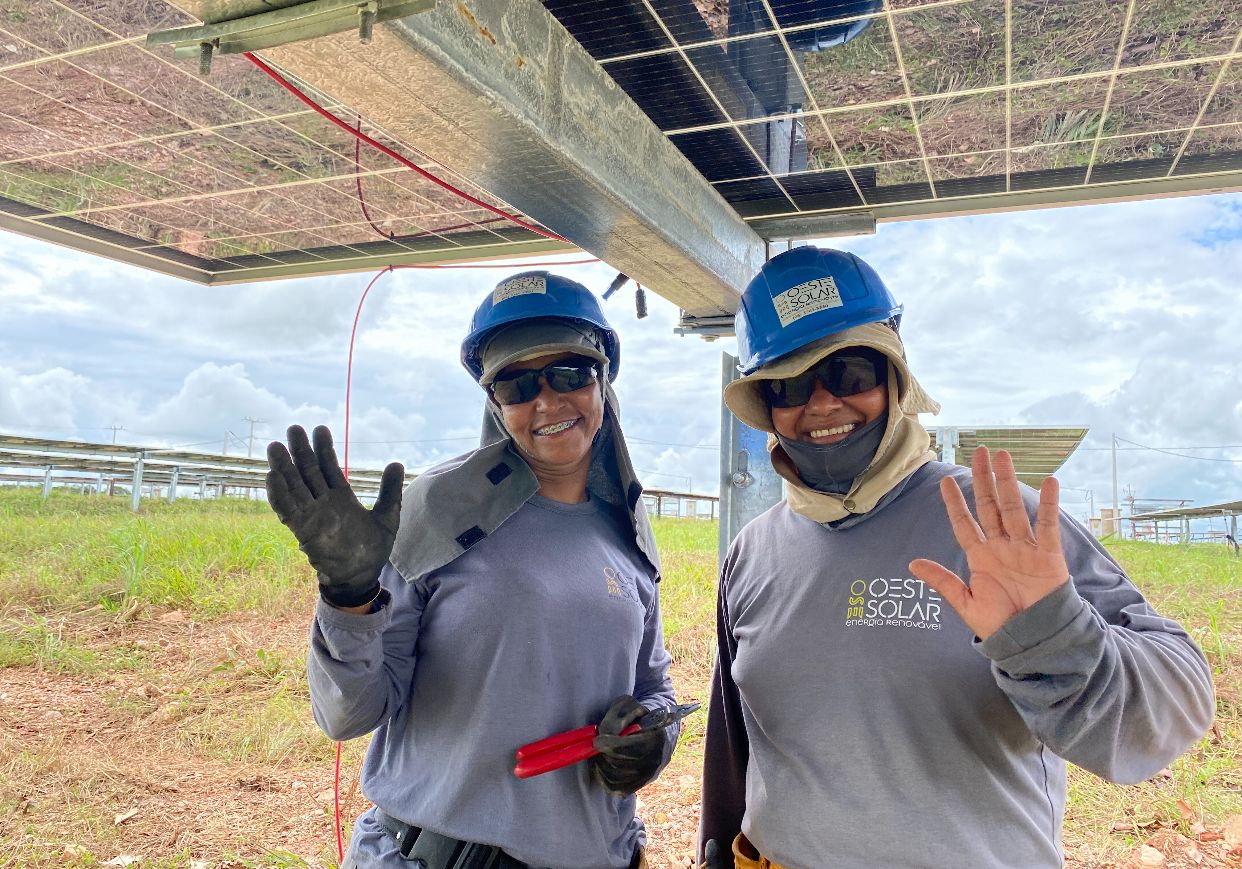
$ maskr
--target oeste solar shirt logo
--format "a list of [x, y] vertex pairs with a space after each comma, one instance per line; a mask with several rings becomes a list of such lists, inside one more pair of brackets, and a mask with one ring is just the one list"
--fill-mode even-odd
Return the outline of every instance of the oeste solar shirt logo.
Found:
[[897, 627], [939, 631], [941, 623], [942, 598], [920, 580], [909, 578], [876, 578], [871, 580], [858, 579], [851, 581], [845, 624], [849, 627]]

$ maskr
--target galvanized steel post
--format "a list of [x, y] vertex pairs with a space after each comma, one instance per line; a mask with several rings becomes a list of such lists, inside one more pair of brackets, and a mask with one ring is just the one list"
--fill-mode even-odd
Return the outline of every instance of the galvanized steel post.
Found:
[[[718, 544], [719, 563], [723, 564], [730, 543], [745, 524], [779, 502], [783, 496], [783, 481], [770, 462], [767, 449], [767, 434], [749, 427], [736, 418], [725, 405], [722, 396], [721, 407], [720, 473], [720, 522]], [[737, 358], [725, 352], [722, 356], [722, 388], [738, 378]]]

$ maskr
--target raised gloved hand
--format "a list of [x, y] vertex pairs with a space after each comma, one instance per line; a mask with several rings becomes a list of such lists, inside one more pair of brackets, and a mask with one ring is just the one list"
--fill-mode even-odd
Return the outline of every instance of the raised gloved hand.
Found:
[[302, 426], [288, 428], [288, 451], [280, 441], [271, 442], [266, 453], [271, 469], [265, 480], [269, 502], [281, 522], [291, 530], [317, 573], [322, 597], [336, 607], [357, 607], [375, 600], [380, 590], [379, 576], [391, 553], [399, 523], [404, 467], [399, 463], [390, 463], [383, 472], [377, 500], [370, 511], [359, 502], [341, 470], [328, 428], [321, 426], [315, 427], [313, 449]]
[[638, 721], [650, 711], [638, 703], [632, 696], [625, 695], [615, 699], [597, 726], [597, 734], [593, 744], [599, 754], [592, 758], [593, 767], [599, 778], [610, 791], [630, 795], [654, 779], [663, 759], [665, 744], [665, 732], [663, 728], [641, 730], [627, 736], [620, 735], [625, 728]]
[[726, 864], [718, 843], [716, 839], [710, 839], [704, 844], [703, 855], [703, 863], [700, 864], [699, 869], [726, 869]]

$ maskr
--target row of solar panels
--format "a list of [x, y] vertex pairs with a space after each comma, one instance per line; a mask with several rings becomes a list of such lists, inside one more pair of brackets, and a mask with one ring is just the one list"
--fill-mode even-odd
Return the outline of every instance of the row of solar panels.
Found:
[[[1237, 186], [1242, 166], [1242, 9], [1235, 0], [1189, 3], [1160, 0], [895, 0], [545, 0], [544, 6], [738, 215], [750, 219], [865, 210], [881, 217], [1011, 207], [1025, 194], [1046, 194], [1041, 203], [1087, 201], [1107, 187], [1114, 196]], [[227, 8], [205, 0], [30, 0], [0, 7], [0, 225], [199, 280], [232, 280], [363, 268], [401, 261], [456, 261], [567, 248], [511, 224], [403, 168], [327, 123], [238, 56], [218, 57], [207, 79], [163, 46], [144, 46], [145, 35]], [[338, 116], [493, 206], [523, 216], [476, 179], [455, 174], [453, 153], [425, 154], [404, 140], [430, 120], [412, 106], [392, 109], [408, 127], [400, 137], [358, 114], [345, 76], [334, 95], [300, 84]], [[522, 143], [505, 140], [492, 145], [503, 160], [522, 161]], [[240, 0], [226, 5], [230, 16], [268, 4]], [[573, 224], [555, 225], [553, 210], [543, 217], [553, 230], [572, 235]], [[350, 62], [370, 63], [365, 47], [354, 46]], [[673, 179], [652, 177], [654, 191]]]

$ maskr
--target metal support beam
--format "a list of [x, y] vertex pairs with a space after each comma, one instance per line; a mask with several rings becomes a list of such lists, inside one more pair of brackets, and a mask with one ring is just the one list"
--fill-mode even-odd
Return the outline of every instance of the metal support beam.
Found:
[[852, 213], [830, 214], [805, 217], [796, 216], [751, 220], [748, 225], [764, 240], [797, 240], [860, 235], [874, 235], [876, 231], [876, 219], [873, 213]]
[[172, 468], [167, 497], [167, 503], [172, 504], [176, 499], [180, 469], [179, 465]]
[[[720, 494], [719, 563], [723, 564], [730, 543], [745, 524], [778, 503], [784, 497], [783, 480], [772, 466], [767, 449], [767, 434], [746, 426], [731, 413], [721, 399]], [[726, 353], [722, 355], [722, 388], [738, 378], [737, 358]]]
[[50, 496], [52, 485], [52, 478], [53, 468], [49, 465], [45, 469], [42, 492], [42, 499], [47, 500]]
[[[372, 44], [361, 47], [353, 34], [326, 37], [270, 49], [264, 57], [357, 111], [408, 146], [424, 152], [695, 316], [731, 314], [743, 287], [764, 262], [764, 244], [704, 178], [538, 0], [471, 0], [437, 3], [435, 10], [375, 26]], [[269, 9], [263, 0], [176, 0], [177, 6], [209, 23]]]

